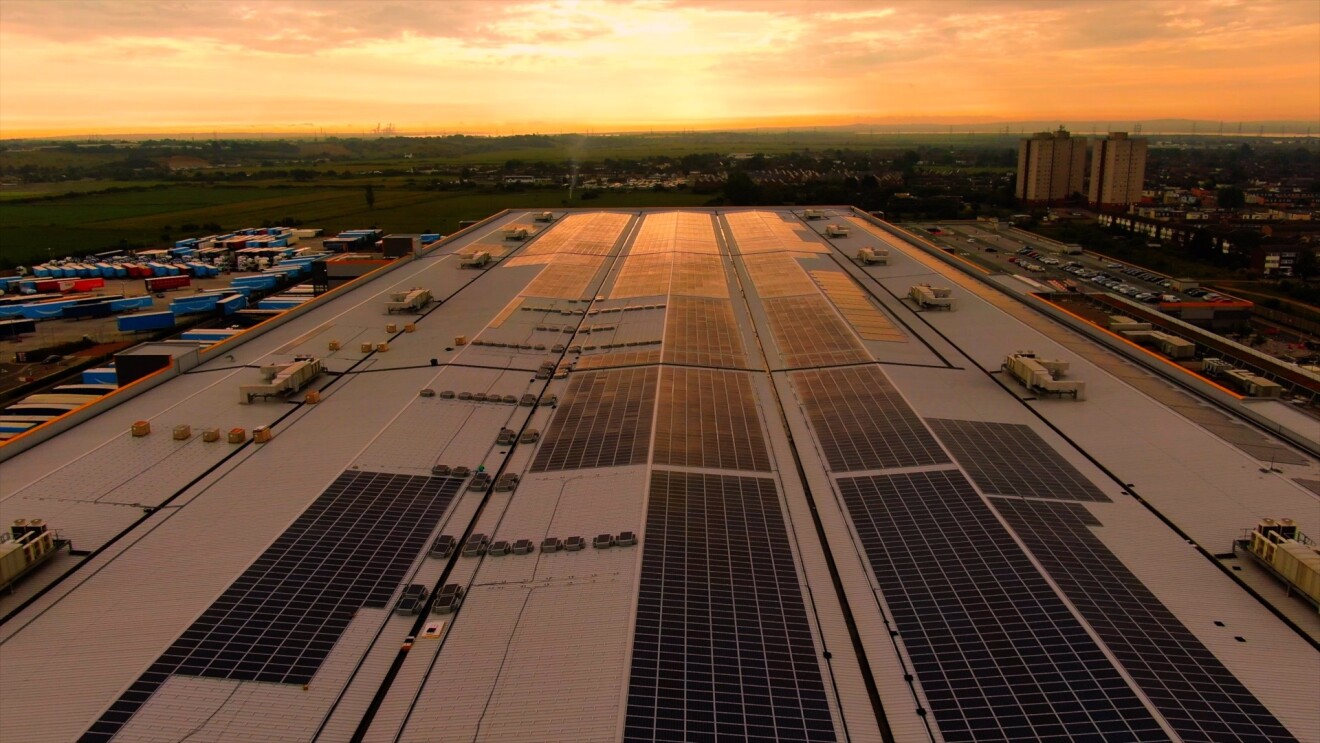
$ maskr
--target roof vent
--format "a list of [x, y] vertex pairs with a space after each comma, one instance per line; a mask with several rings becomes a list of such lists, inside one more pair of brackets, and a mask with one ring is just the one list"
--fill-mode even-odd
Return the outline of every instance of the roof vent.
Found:
[[530, 428], [525, 430], [520, 439], [520, 443], [526, 444], [535, 443], [539, 438], [539, 430], [534, 428]]
[[443, 559], [451, 556], [456, 546], [456, 539], [450, 535], [440, 535], [432, 544], [429, 552], [429, 556]]
[[496, 540], [489, 545], [488, 554], [492, 556], [503, 556], [508, 554], [512, 551], [512, 546], [510, 542], [506, 540]]
[[441, 464], [437, 464], [432, 467], [431, 472], [432, 476], [441, 477], [448, 477], [451, 473], [451, 469], [449, 465]]
[[431, 610], [433, 614], [446, 614], [455, 612], [460, 608], [465, 594], [463, 587], [458, 584], [446, 584], [436, 595]]
[[612, 547], [614, 543], [614, 538], [612, 534], [600, 534], [592, 541], [592, 546], [597, 549], [606, 549]]
[[501, 446], [510, 445], [516, 441], [517, 433], [511, 429], [507, 428], [502, 428], [497, 437], [496, 444]]
[[637, 544], [637, 538], [635, 533], [631, 531], [623, 531], [618, 536], [615, 543], [619, 546], [631, 546]]
[[463, 391], [465, 392], [458, 392], [457, 399], [467, 401], [472, 400], [473, 396], [471, 392]]
[[477, 491], [484, 490], [489, 484], [491, 479], [489, 473], [482, 471], [475, 473], [468, 487], [468, 491]]
[[455, 392], [452, 390], [444, 390], [440, 392], [439, 397], [442, 399], [455, 399]]
[[573, 536], [565, 539], [563, 548], [567, 551], [578, 551], [584, 549], [586, 545], [586, 541], [583, 537], [577, 536]]
[[557, 395], [553, 393], [546, 393], [541, 399], [541, 406], [552, 406], [557, 404]]
[[525, 555], [534, 551], [535, 547], [534, 543], [528, 539], [519, 539], [514, 542], [512, 548], [512, 552], [517, 555]]
[[467, 478], [471, 473], [470, 467], [460, 465], [458, 466], [454, 466], [451, 471], [451, 476], [458, 478]]
[[471, 399], [475, 402], [484, 402], [488, 399], [486, 393], [480, 392], [472, 394]]
[[500, 401], [505, 404], [517, 404], [519, 401], [519, 399], [513, 395], [504, 395]]
[[542, 552], [557, 552], [564, 547], [563, 541], [555, 537], [546, 537], [541, 544], [541, 548]]
[[505, 492], [514, 490], [518, 484], [519, 480], [519, 476], [515, 473], [505, 473], [499, 477], [495, 484], [495, 490], [499, 492]]
[[530, 393], [522, 395], [519, 403], [523, 406], [535, 406], [536, 402], [536, 396]]
[[462, 552], [462, 556], [467, 557], [475, 557], [484, 554], [489, 543], [488, 537], [482, 534], [473, 534], [464, 545]]
[[395, 613], [402, 615], [414, 615], [419, 613], [428, 595], [426, 587], [420, 584], [411, 584], [406, 586], [401, 597], [395, 607]]

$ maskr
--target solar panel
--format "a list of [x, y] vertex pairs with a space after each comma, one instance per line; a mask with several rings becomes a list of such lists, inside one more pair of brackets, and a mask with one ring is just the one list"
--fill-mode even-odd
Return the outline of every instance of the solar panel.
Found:
[[650, 348], [642, 350], [607, 352], [580, 356], [573, 366], [576, 371], [594, 370], [625, 366], [637, 366], [660, 363], [661, 353], [660, 348]]
[[563, 402], [559, 405], [533, 462], [532, 472], [540, 472], [644, 463], [647, 458], [658, 376], [658, 367], [644, 367], [580, 373], [572, 377]]
[[360, 607], [384, 608], [462, 483], [462, 478], [443, 478], [351, 471], [344, 473], [199, 617], [96, 723], [81, 741], [102, 741], [114, 736], [172, 673], [251, 681], [304, 684], [309, 682]]
[[945, 741], [1036, 740], [1168, 741], [1156, 720], [987, 505], [957, 470], [935, 471], [838, 479], [839, 488], [878, 584]]
[[949, 448], [957, 461], [965, 467], [979, 487], [986, 493], [1051, 499], [1099, 502], [1111, 502], [1109, 498], [1029, 427], [1019, 424], [939, 419], [928, 419], [929, 423], [937, 435]]
[[663, 347], [663, 360], [668, 363], [741, 368], [747, 365], [741, 335], [728, 300], [672, 296], [669, 300]]
[[828, 301], [817, 292], [813, 295], [763, 299], [763, 304], [775, 343], [787, 367], [803, 367], [868, 362], [874, 360], [850, 328], [836, 313]]
[[770, 471], [770, 460], [754, 399], [749, 373], [685, 368], [666, 368], [661, 373], [654, 459], [654, 464], [725, 469]]
[[652, 473], [624, 735], [624, 741], [754, 740], [763, 741], [833, 741], [837, 738], [799, 583], [773, 479], [656, 471]]
[[1294, 740], [1287, 730], [1087, 527], [1101, 525], [1081, 504], [996, 498], [992, 501], [1074, 605], [1095, 630], [1173, 729], [1187, 741], [1271, 741]]
[[877, 365], [871, 365], [795, 372], [789, 375], [823, 450], [830, 469], [836, 472], [916, 466], [949, 463], [948, 457]]

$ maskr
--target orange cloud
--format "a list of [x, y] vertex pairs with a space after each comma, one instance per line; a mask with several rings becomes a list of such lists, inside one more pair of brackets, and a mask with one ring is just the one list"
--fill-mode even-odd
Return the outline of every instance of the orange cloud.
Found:
[[508, 131], [698, 126], [707, 123], [834, 122], [894, 120], [1127, 119], [1173, 117], [1227, 120], [1320, 119], [1320, 2], [1015, 2], [1008, 0], [948, 0], [939, 3], [832, 0], [681, 0], [504, 2], [274, 1], [177, 3], [4, 0], [0, 21], [0, 137], [42, 132], [172, 131], [247, 128], [262, 130], [359, 129], [388, 121], [405, 131]]

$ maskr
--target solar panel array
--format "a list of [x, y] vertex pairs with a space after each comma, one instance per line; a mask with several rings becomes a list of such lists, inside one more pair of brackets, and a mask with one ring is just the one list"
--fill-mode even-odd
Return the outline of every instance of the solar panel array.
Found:
[[1090, 530], [1100, 523], [1080, 504], [996, 498], [993, 503], [1158, 710], [1185, 741], [1283, 741], [1295, 738]]
[[611, 299], [664, 295], [669, 292], [673, 260], [672, 255], [665, 253], [649, 253], [645, 254], [628, 255], [609, 294]]
[[774, 341], [786, 365], [791, 368], [868, 362], [874, 360], [849, 327], [835, 312], [828, 301], [815, 290], [812, 284], [814, 295], [765, 299], [763, 303]]
[[384, 608], [464, 480], [457, 478], [440, 478], [353, 471], [345, 472], [251, 565], [99, 719], [81, 740], [86, 742], [110, 740], [172, 674], [294, 684], [308, 684], [359, 608]]
[[783, 252], [776, 252], [744, 256], [743, 263], [759, 297], [781, 297], [819, 294], [816, 286], [797, 258], [808, 255]]
[[1023, 740], [1168, 741], [1157, 721], [981, 498], [957, 470], [838, 479], [839, 487], [886, 604], [945, 741]]
[[716, 299], [674, 296], [669, 299], [663, 345], [663, 360], [668, 363], [741, 368], [748, 364], [741, 334], [729, 302]]
[[560, 402], [532, 465], [532, 472], [540, 472], [646, 463], [659, 373], [657, 366], [580, 373], [572, 375], [564, 400]]
[[916, 414], [902, 398], [877, 365], [860, 366], [795, 372], [789, 375], [820, 443], [831, 471], [838, 472], [942, 464], [951, 461]]
[[1029, 427], [1019, 424], [943, 419], [931, 419], [927, 422], [985, 493], [1052, 499], [1100, 502], [1111, 502], [1109, 498]]
[[575, 371], [581, 371], [601, 369], [625, 366], [638, 366], [659, 363], [661, 356], [660, 348], [650, 348], [645, 350], [622, 351], [591, 354], [580, 356], [574, 365]]
[[734, 237], [739, 251], [744, 254], [769, 251], [786, 250], [823, 253], [829, 251], [829, 247], [817, 239], [813, 233], [799, 222], [777, 212], [752, 210], [725, 213], [724, 218]]
[[772, 479], [656, 471], [652, 473], [624, 736], [624, 741], [835, 741], [836, 734], [779, 499]]
[[636, 255], [652, 253], [691, 253], [718, 254], [719, 250], [711, 215], [706, 213], [670, 211], [647, 214], [634, 240], [629, 255]]
[[671, 290], [672, 294], [726, 299], [730, 296], [724, 261], [719, 255], [676, 253], [673, 258], [673, 270]]
[[585, 214], [569, 214], [554, 224], [520, 255], [525, 256], [546, 256], [564, 253], [574, 253], [598, 256], [605, 256], [612, 250], [623, 230], [633, 217], [626, 213], [596, 212]]
[[770, 460], [748, 373], [684, 368], [667, 368], [661, 373], [654, 457], [654, 464], [690, 467], [770, 471]]
[[812, 278], [820, 287], [862, 338], [867, 340], [890, 341], [904, 341], [907, 337], [876, 306], [871, 299], [851, 277], [839, 271], [818, 271], [809, 272]]

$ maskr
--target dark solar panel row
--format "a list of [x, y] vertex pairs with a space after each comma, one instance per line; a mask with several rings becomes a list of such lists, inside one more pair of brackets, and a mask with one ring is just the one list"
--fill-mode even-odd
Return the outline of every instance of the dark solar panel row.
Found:
[[532, 471], [539, 472], [626, 465], [644, 463], [647, 458], [659, 371], [657, 367], [648, 367], [577, 373], [572, 376], [564, 399], [559, 405], [533, 462]]
[[794, 372], [789, 375], [817, 436], [831, 470], [835, 472], [917, 466], [946, 463], [951, 461], [916, 414], [901, 397], [877, 365]]
[[1063, 500], [1110, 502], [1109, 498], [1028, 426], [1019, 424], [958, 420], [928, 419], [928, 423], [985, 493]]
[[659, 465], [744, 470], [770, 471], [770, 460], [755, 402], [749, 373], [741, 372], [669, 367], [661, 371], [654, 462]]
[[625, 366], [639, 366], [659, 363], [661, 354], [659, 348], [599, 353], [580, 356], [574, 365], [574, 371], [583, 371], [604, 369]]
[[624, 741], [835, 741], [836, 735], [777, 492], [773, 479], [655, 471], [652, 475], [624, 736]]
[[994, 504], [1160, 712], [1184, 741], [1283, 741], [1295, 738], [1087, 527], [1100, 525], [1080, 504], [995, 498]]
[[947, 741], [1095, 740], [1108, 742], [1169, 740], [1160, 725], [966, 479], [955, 470], [838, 479], [839, 488], [942, 736]]
[[463, 482], [461, 478], [440, 478], [353, 471], [343, 473], [212, 605], [92, 727], [81, 741], [106, 741], [115, 735], [172, 673], [242, 680], [303, 684], [310, 681], [358, 609], [384, 607]]
[[667, 363], [740, 368], [746, 367], [747, 363], [741, 335], [729, 300], [723, 299], [671, 296], [667, 302], [667, 313], [663, 349], [663, 360]]
[[867, 362], [874, 360], [846, 322], [840, 318], [829, 301], [818, 293], [813, 295], [769, 298], [762, 299], [774, 341], [786, 366], [792, 368]]

